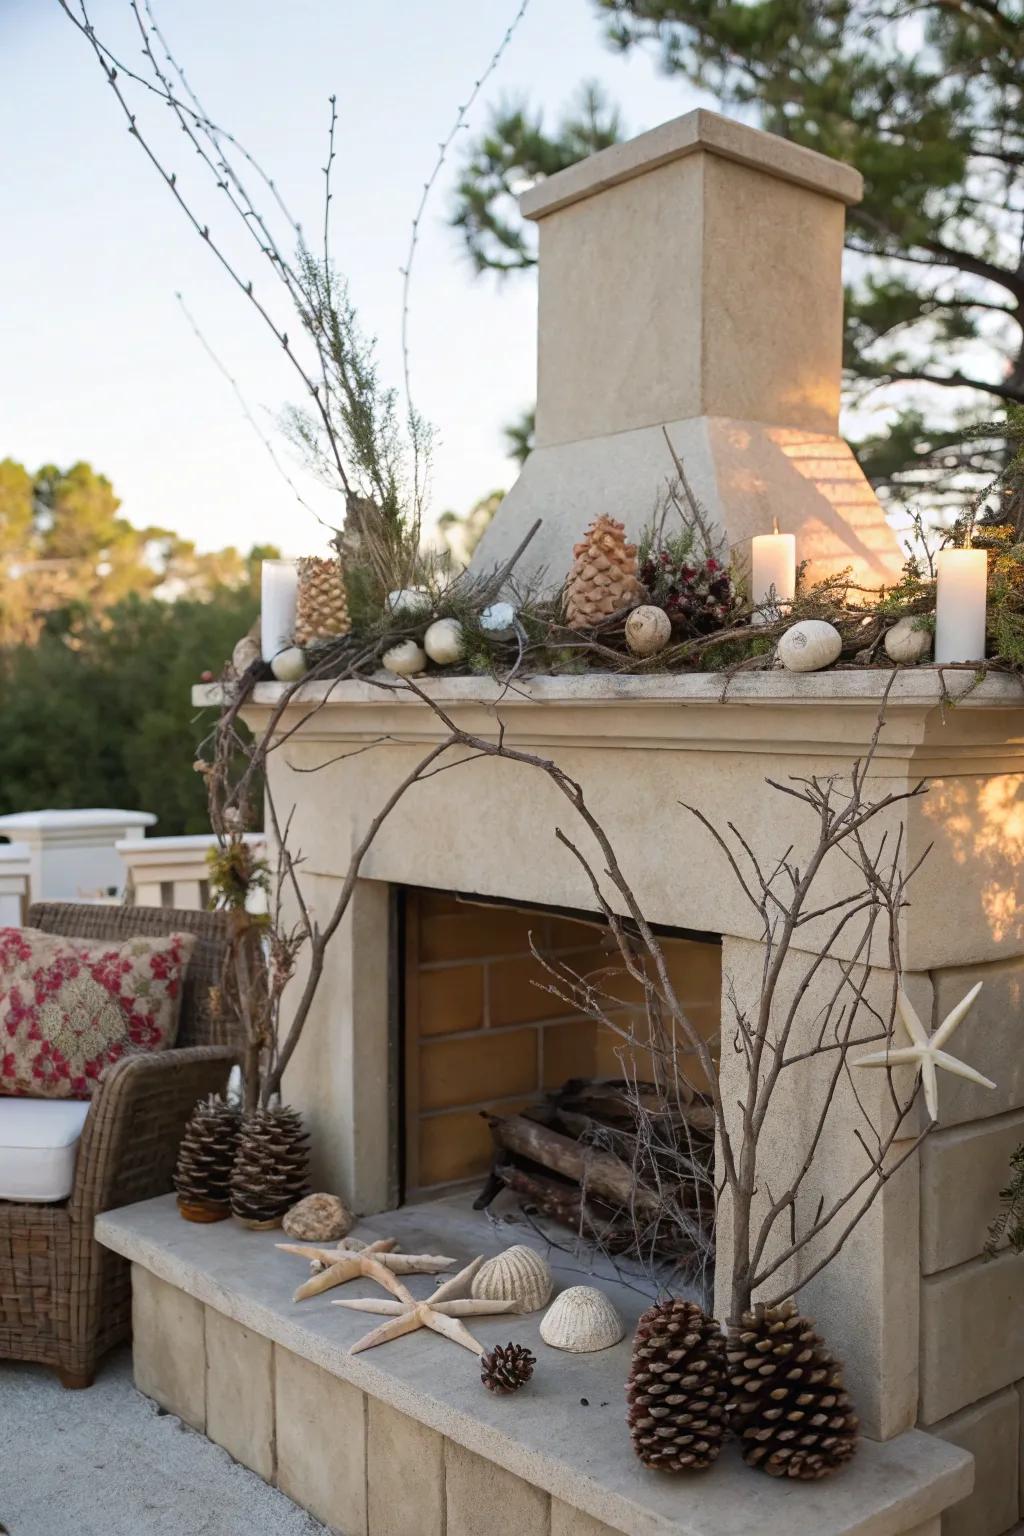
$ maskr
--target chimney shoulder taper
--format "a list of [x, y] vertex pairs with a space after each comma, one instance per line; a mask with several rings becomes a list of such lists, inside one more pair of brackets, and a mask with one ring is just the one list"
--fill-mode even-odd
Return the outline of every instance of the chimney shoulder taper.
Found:
[[475, 567], [506, 558], [536, 516], [545, 519], [524, 566], [545, 565], [553, 582], [561, 579], [584, 522], [601, 511], [624, 519], [632, 535], [648, 520], [671, 467], [662, 427], [684, 458], [695, 489], [741, 556], [752, 534], [768, 530], [774, 513], [782, 530], [795, 533], [813, 579], [850, 565], [867, 585], [893, 579], [900, 566], [900, 551], [876, 497], [838, 434], [843, 312], [842, 265], [845, 207], [860, 200], [863, 179], [853, 167], [700, 109], [586, 159], [530, 189], [520, 201], [524, 214], [539, 224], [538, 379], [535, 449], [477, 552]]

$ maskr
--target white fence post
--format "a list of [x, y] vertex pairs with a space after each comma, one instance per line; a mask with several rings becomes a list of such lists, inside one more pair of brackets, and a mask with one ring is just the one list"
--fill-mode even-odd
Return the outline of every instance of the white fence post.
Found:
[[121, 809], [93, 808], [76, 810], [41, 810], [0, 816], [0, 833], [28, 847], [30, 863], [30, 901], [118, 900], [123, 884], [123, 866], [117, 851], [118, 842], [144, 837], [144, 829], [158, 820], [152, 813]]
[[26, 843], [0, 844], [0, 926], [16, 927], [24, 925], [30, 898], [31, 851]]

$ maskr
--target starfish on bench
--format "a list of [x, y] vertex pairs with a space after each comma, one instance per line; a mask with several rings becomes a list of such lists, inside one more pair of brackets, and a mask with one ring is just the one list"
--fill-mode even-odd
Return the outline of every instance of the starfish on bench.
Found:
[[379, 1280], [381, 1271], [405, 1274], [434, 1274], [450, 1268], [456, 1260], [442, 1255], [411, 1255], [392, 1252], [395, 1247], [395, 1239], [380, 1239], [359, 1250], [330, 1249], [307, 1245], [277, 1244], [277, 1249], [327, 1265], [325, 1269], [313, 1276], [296, 1290], [292, 1300], [299, 1301], [356, 1278], [367, 1277]]
[[458, 1294], [466, 1290], [483, 1261], [480, 1256], [438, 1288], [431, 1298], [419, 1302], [397, 1278], [381, 1266], [381, 1274], [376, 1276], [397, 1299], [392, 1301], [371, 1298], [335, 1300], [332, 1304], [360, 1311], [385, 1315], [390, 1319], [351, 1346], [349, 1353], [354, 1354], [423, 1328], [429, 1328], [481, 1356], [485, 1351], [460, 1320], [464, 1316], [505, 1314], [517, 1309], [517, 1302], [474, 1299]]

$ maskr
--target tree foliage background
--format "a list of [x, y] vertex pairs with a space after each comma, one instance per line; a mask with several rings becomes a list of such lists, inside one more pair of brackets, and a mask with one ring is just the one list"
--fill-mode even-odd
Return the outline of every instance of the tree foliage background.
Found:
[[256, 617], [259, 560], [273, 550], [256, 548], [244, 556], [232, 548], [206, 555], [168, 530], [136, 527], [118, 515], [119, 502], [109, 481], [81, 462], [65, 472], [48, 465], [33, 474], [9, 458], [0, 468], [0, 812], [107, 805], [150, 810], [157, 813], [159, 834], [208, 831], [205, 789], [192, 769], [193, 749], [205, 732], [190, 703], [190, 688], [204, 669], [218, 670]]
[[[976, 430], [1008, 404], [1024, 404], [1024, 4], [1019, 0], [949, 0], [928, 4], [889, 0], [592, 0], [597, 19], [614, 49], [649, 51], [662, 69], [769, 131], [856, 165], [865, 177], [865, 199], [848, 217], [847, 403], [862, 407], [853, 446], [873, 483], [890, 502], [954, 517], [1005, 462], [1006, 443], [1000, 431]], [[513, 201], [522, 188], [620, 136], [619, 115], [597, 88], [589, 85], [572, 109], [551, 130], [527, 104], [504, 105], [467, 151], [452, 213], [476, 269], [506, 273], [533, 265], [534, 248]], [[877, 427], [867, 416], [880, 406]]]

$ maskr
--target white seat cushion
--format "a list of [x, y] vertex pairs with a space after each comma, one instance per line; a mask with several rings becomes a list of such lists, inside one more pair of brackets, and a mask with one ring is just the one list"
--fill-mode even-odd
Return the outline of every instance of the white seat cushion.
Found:
[[65, 1099], [38, 1099], [18, 1097], [0, 1097], [0, 1199], [48, 1203], [63, 1200], [70, 1194], [73, 1184], [77, 1147], [90, 1106], [88, 1101]]

